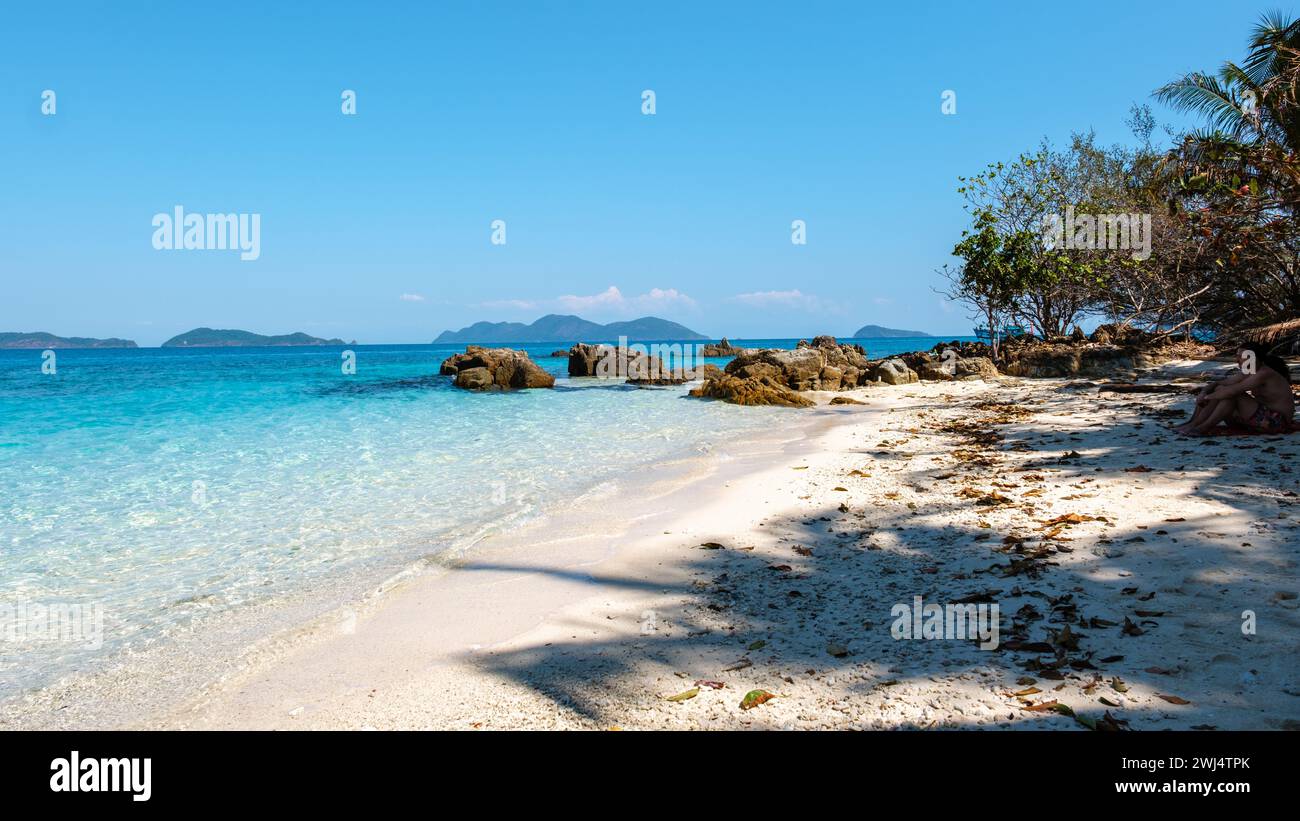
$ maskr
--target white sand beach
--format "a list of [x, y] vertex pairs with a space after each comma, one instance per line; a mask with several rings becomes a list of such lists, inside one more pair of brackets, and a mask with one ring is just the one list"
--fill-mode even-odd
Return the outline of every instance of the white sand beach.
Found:
[[[1293, 661], [1300, 649], [1298, 475], [1291, 471], [1300, 436], [1184, 439], [1165, 429], [1191, 406], [1186, 393], [1099, 394], [1094, 383], [1008, 379], [858, 389], [848, 394], [867, 404], [790, 411], [791, 428], [590, 496], [557, 517], [486, 545], [444, 570], [411, 576], [367, 603], [260, 646], [217, 686], [178, 695], [172, 708], [154, 714], [122, 710], [108, 725], [139, 728], [415, 729], [618, 728], [1079, 728], [1098, 721], [1134, 729], [1300, 729], [1300, 686]], [[985, 601], [1001, 607], [1000, 648], [983, 651], [970, 639], [898, 640], [891, 636], [892, 606], [924, 602]], [[77, 726], [78, 705], [32, 702], [10, 726]], [[1224, 363], [1183, 362], [1148, 375], [1145, 381], [1189, 380]], [[740, 709], [745, 693], [760, 689], [776, 696], [756, 708]]]

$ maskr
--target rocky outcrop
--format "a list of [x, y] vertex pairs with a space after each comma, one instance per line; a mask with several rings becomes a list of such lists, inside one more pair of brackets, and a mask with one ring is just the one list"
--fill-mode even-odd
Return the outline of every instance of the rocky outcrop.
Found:
[[918, 375], [900, 358], [891, 358], [875, 364], [870, 372], [871, 380], [887, 384], [894, 385], [910, 384], [919, 381]]
[[765, 377], [796, 391], [817, 389], [820, 385], [820, 373], [825, 364], [825, 358], [820, 352], [809, 349], [784, 350], [774, 349], [757, 349], [738, 356], [726, 365], [725, 372], [741, 379]]
[[1000, 374], [991, 358], [980, 356], [973, 357], [960, 358], [956, 361], [954, 375], [957, 380], [969, 380], [978, 379], [989, 380], [996, 379]]
[[728, 339], [724, 337], [718, 344], [710, 343], [697, 346], [696, 351], [697, 356], [709, 358], [728, 357], [739, 355], [751, 349], [744, 348], [732, 345]]
[[704, 384], [691, 393], [695, 396], [719, 398], [739, 404], [774, 404], [792, 406], [806, 406], [814, 403], [806, 397], [800, 396], [798, 392], [817, 390], [836, 391], [852, 389], [873, 382], [879, 363], [870, 362], [861, 346], [838, 343], [832, 336], [816, 337], [812, 342], [801, 341], [794, 350], [776, 349], [748, 349], [739, 354], [722, 370], [707, 365], [704, 371]]
[[1010, 350], [1002, 371], [1009, 375], [1030, 378], [1094, 377], [1112, 377], [1126, 375], [1136, 370], [1157, 365], [1162, 359], [1146, 351], [1115, 345], [1040, 344], [1040, 345]]
[[916, 369], [919, 379], [923, 381], [952, 381], [956, 379], [953, 366], [941, 361], [924, 361]]
[[[999, 345], [999, 358], [995, 364], [990, 346], [981, 342], [941, 342], [928, 351], [900, 355], [924, 380], [995, 378], [999, 373], [1026, 378], [1129, 377], [1136, 371], [1177, 358], [1210, 354], [1209, 346], [1149, 333], [1126, 326], [1102, 324], [1087, 338], [1079, 332], [1046, 341], [1030, 336], [1005, 341]], [[957, 355], [956, 368], [944, 368], [945, 352], [950, 350]]]
[[585, 343], [576, 343], [568, 350], [568, 372], [570, 376], [596, 376], [600, 358], [608, 352], [614, 350], [612, 346], [604, 345], [592, 345]]
[[794, 350], [772, 349], [747, 349], [726, 366], [726, 373], [745, 378], [768, 376], [796, 391], [817, 390], [841, 390], [855, 388], [868, 381], [864, 377], [873, 368], [860, 345], [839, 344], [834, 337], [816, 337], [811, 344], [802, 340]]
[[476, 391], [533, 388], [550, 388], [554, 386], [555, 378], [531, 360], [525, 351], [505, 348], [485, 348], [477, 346], [467, 346], [465, 353], [454, 354], [441, 363], [440, 374], [453, 376], [455, 387]]
[[1035, 339], [1017, 340], [1003, 346], [1001, 370], [1008, 375], [1032, 378], [1106, 377], [1129, 377], [1136, 371], [1178, 358], [1210, 355], [1211, 347], [1197, 342], [1148, 332], [1125, 325], [1100, 325], [1089, 337], [1084, 338], [1081, 332], [1046, 343]]
[[916, 372], [921, 381], [969, 381], [977, 379], [992, 380], [1000, 375], [991, 359], [986, 356], [958, 356], [954, 348], [946, 347], [936, 355], [928, 352], [916, 352], [899, 356], [903, 361]]
[[691, 370], [683, 369], [677, 361], [667, 365], [657, 356], [650, 355], [632, 346], [623, 349], [610, 345], [593, 345], [585, 343], [577, 343], [569, 349], [568, 371], [570, 376], [581, 377], [624, 378], [627, 383], [637, 385], [679, 385], [696, 378]]
[[929, 351], [912, 352], [882, 360], [869, 360], [862, 346], [838, 343], [833, 337], [821, 336], [799, 342], [794, 350], [754, 349], [741, 351], [722, 371], [708, 366], [704, 372], [704, 384], [691, 392], [695, 396], [718, 398], [742, 404], [771, 404], [805, 406], [810, 402], [800, 391], [843, 391], [875, 384], [906, 385], [921, 381], [994, 380], [1003, 374], [1032, 378], [1097, 377], [1129, 377], [1133, 372], [1179, 357], [1209, 354], [1209, 347], [1192, 342], [1173, 340], [1120, 326], [1102, 326], [1088, 338], [1076, 328], [1072, 334], [1046, 341], [1027, 335], [1001, 343], [996, 361], [990, 346], [981, 342], [960, 341], [940, 342]]
[[704, 365], [703, 384], [690, 391], [690, 396], [717, 399], [741, 405], [772, 405], [794, 407], [810, 407], [816, 403], [783, 383], [779, 377], [770, 372], [756, 373], [744, 377], [722, 371], [712, 365]]

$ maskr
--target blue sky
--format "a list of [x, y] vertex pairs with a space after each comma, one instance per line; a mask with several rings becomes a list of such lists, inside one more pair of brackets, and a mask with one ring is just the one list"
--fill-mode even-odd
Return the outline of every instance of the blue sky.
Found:
[[[1124, 122], [1131, 105], [1177, 74], [1237, 58], [1262, 7], [1197, 0], [1180, 3], [906, 3], [504, 3], [316, 4], [308, 11], [266, 10], [262, 4], [26, 4], [0, 12], [0, 329], [133, 338], [148, 346], [201, 324], [279, 334], [297, 330], [369, 343], [430, 341], [439, 331], [482, 319], [530, 321], [548, 312], [575, 313], [600, 322], [656, 314], [712, 335], [754, 338], [848, 333], [868, 323], [946, 333], [970, 333], [966, 314], [932, 292], [965, 221], [955, 179], [1049, 139], [1093, 127], [1104, 143], [1131, 140]], [[151, 219], [179, 204], [188, 211], [261, 214], [261, 257], [249, 262], [226, 250], [155, 251]], [[794, 219], [807, 222], [807, 245], [789, 242]], [[357, 92], [356, 116], [340, 112], [343, 89]], [[55, 116], [40, 114], [44, 89], [57, 93]], [[957, 114], [941, 114], [941, 93], [956, 91]], [[490, 224], [506, 221], [506, 245], [492, 245]], [[644, 89], [656, 93], [656, 114], [641, 114]], [[1157, 106], [1161, 122], [1179, 122]]]

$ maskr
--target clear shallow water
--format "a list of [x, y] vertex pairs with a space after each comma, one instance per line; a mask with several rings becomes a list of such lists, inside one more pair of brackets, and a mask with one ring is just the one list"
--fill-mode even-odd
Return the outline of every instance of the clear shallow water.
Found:
[[[540, 364], [561, 376], [556, 390], [471, 395], [435, 374], [441, 360], [464, 346], [356, 346], [357, 373], [342, 374], [341, 348], [59, 350], [56, 376], [41, 373], [41, 351], [0, 351], [0, 607], [70, 604], [103, 608], [103, 642], [14, 640], [0, 632], [0, 698], [75, 670], [86, 671], [114, 653], [150, 646], [197, 617], [267, 600], [356, 570], [400, 567], [419, 557], [459, 548], [605, 482], [635, 484], [637, 465], [705, 452], [720, 436], [769, 426], [791, 411], [684, 399], [685, 389], [643, 389], [564, 377], [567, 359], [545, 357], [558, 344], [523, 345]], [[874, 340], [865, 342], [872, 356], [931, 346], [938, 340]], [[735, 341], [792, 348], [795, 340]]]

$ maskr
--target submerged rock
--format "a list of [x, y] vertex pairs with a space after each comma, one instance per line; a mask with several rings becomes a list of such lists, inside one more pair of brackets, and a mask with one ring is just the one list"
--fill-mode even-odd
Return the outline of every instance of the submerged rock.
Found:
[[531, 360], [525, 351], [506, 348], [485, 348], [478, 346], [467, 346], [465, 353], [453, 354], [441, 363], [440, 374], [453, 376], [455, 387], [476, 391], [533, 388], [552, 388], [556, 378]]

